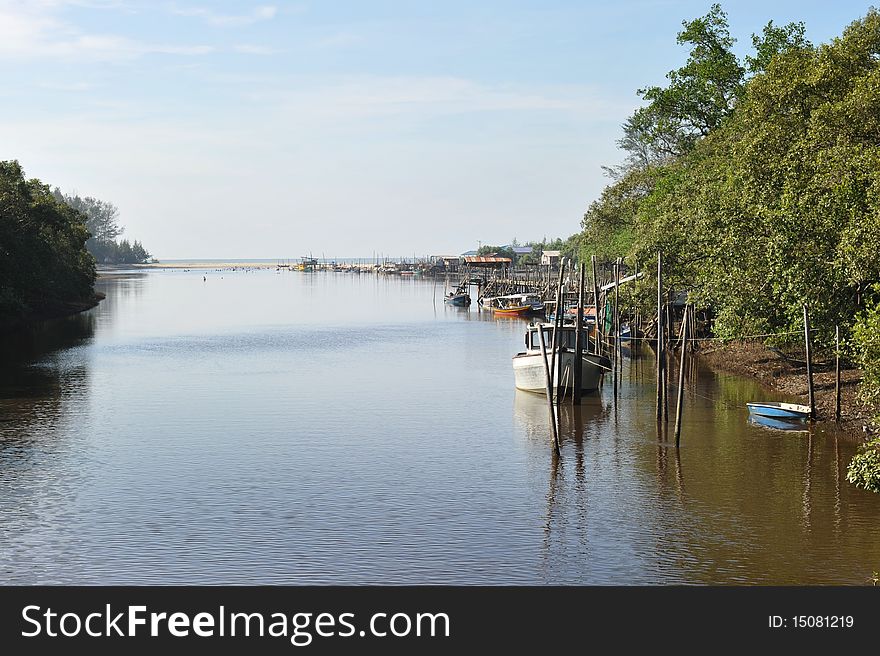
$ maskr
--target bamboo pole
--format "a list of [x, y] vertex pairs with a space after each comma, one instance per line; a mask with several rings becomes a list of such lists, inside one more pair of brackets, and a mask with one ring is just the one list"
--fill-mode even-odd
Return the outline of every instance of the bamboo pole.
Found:
[[675, 427], [674, 432], [675, 436], [676, 448], [679, 448], [680, 442], [681, 424], [683, 409], [683, 398], [685, 374], [685, 360], [687, 349], [686, 345], [688, 337], [689, 317], [689, 313], [686, 306], [684, 315], [684, 319], [682, 329], [682, 335], [679, 376], [677, 396]]
[[814, 384], [812, 366], [812, 354], [810, 328], [808, 307], [804, 303], [803, 307], [804, 327], [807, 368], [808, 388], [810, 412], [810, 419], [815, 420], [815, 405]]
[[573, 376], [573, 389], [572, 400], [573, 404], [580, 404], [581, 400], [582, 374], [582, 352], [584, 348], [582, 335], [583, 331], [585, 267], [585, 263], [581, 262], [579, 268], [579, 290], [576, 322], [574, 367]]
[[545, 384], [553, 436], [555, 453], [558, 455], [560, 451], [559, 444], [556, 410], [554, 409], [552, 391], [552, 382], [546, 349], [543, 326], [539, 324], [538, 328], [539, 340], [543, 361], [546, 379]]
[[835, 325], [835, 421], [839, 422], [841, 418], [841, 382], [840, 359], [840, 344], [839, 325]]

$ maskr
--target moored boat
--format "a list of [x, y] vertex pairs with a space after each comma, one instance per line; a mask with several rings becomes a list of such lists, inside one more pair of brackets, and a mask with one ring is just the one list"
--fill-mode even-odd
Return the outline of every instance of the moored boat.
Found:
[[516, 315], [531, 314], [543, 314], [545, 310], [544, 303], [537, 294], [531, 293], [520, 293], [494, 297], [484, 297], [480, 299], [480, 303], [481, 307], [495, 311], [498, 314], [512, 314]]
[[747, 404], [750, 414], [783, 419], [798, 419], [803, 420], [809, 418], [811, 413], [810, 407], [805, 405], [777, 402], [752, 402]]
[[[546, 393], [547, 376], [541, 351], [538, 329], [543, 331], [546, 351], [548, 359], [561, 356], [561, 366], [558, 361], [554, 368], [551, 384], [554, 388], [562, 387], [568, 391], [574, 388], [574, 366], [581, 366], [581, 392], [597, 391], [605, 372], [610, 370], [612, 364], [608, 358], [582, 349], [580, 355], [575, 352], [575, 327], [571, 325], [562, 326], [558, 335], [559, 345], [554, 351], [551, 346], [553, 329], [553, 325], [549, 323], [529, 325], [525, 337], [525, 351], [513, 356], [513, 365], [516, 389], [540, 393]], [[583, 338], [586, 344], [586, 331]]]
[[471, 298], [468, 292], [467, 284], [463, 284], [458, 286], [455, 290], [448, 293], [444, 298], [444, 302], [451, 305], [459, 307], [465, 307], [469, 306], [471, 302]]

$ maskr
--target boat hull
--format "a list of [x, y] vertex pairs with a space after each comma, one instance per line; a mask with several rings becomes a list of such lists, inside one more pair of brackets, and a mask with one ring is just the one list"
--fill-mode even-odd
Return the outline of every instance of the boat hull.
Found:
[[[516, 389], [538, 393], [546, 393], [546, 374], [542, 354], [523, 353], [513, 357], [513, 365]], [[607, 358], [600, 356], [584, 354], [580, 357], [581, 365], [581, 392], [594, 391], [598, 389], [605, 371], [611, 366]], [[562, 366], [553, 373], [553, 387], [557, 387], [561, 384], [567, 390], [573, 389], [573, 368], [575, 360], [575, 352], [565, 350], [562, 354]]]
[[521, 316], [526, 314], [533, 310], [531, 306], [515, 306], [517, 307], [499, 308], [494, 308], [494, 312], [496, 315], [507, 316]]
[[446, 303], [454, 306], [461, 307], [469, 306], [471, 302], [470, 296], [465, 294], [466, 295], [457, 295], [452, 297], [448, 297], [444, 299]]
[[764, 417], [783, 419], [807, 419], [810, 415], [810, 407], [801, 405], [781, 403], [746, 403], [751, 414]]

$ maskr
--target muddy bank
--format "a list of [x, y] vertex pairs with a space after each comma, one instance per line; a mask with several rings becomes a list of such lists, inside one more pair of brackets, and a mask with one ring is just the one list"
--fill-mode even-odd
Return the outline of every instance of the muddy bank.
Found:
[[[759, 343], [733, 343], [728, 345], [707, 347], [700, 351], [700, 356], [709, 366], [718, 371], [754, 378], [767, 388], [795, 397], [803, 404], [808, 404], [808, 386], [805, 366], [788, 360]], [[817, 422], [855, 436], [864, 435], [869, 429], [870, 412], [857, 399], [857, 389], [862, 377], [861, 371], [854, 368], [841, 368], [841, 419], [839, 425], [835, 425], [835, 375], [833, 359], [823, 362], [822, 358], [817, 358], [818, 364], [814, 366], [814, 382]]]

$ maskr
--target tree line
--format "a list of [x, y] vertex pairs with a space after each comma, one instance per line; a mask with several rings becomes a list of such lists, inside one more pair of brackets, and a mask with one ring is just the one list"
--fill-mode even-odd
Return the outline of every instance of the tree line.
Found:
[[656, 265], [657, 252], [663, 253], [665, 283], [714, 316], [712, 331], [722, 337], [800, 331], [803, 304], [809, 305], [820, 342], [830, 346], [836, 324], [842, 328], [850, 356], [864, 369], [863, 400], [876, 406], [880, 403], [880, 187], [880, 13], [873, 8], [827, 44], [815, 45], [806, 40], [804, 23], [767, 24], [760, 34], [752, 35], [752, 52], [741, 60], [735, 55], [726, 13], [716, 3], [705, 16], [684, 23], [677, 42], [690, 48], [685, 65], [668, 73], [666, 84], [637, 90], [645, 104], [626, 119], [619, 145], [626, 157], [621, 164], [606, 169], [613, 180], [583, 216], [581, 256], [621, 257], [642, 269]]
[[115, 241], [122, 231], [117, 222], [118, 210], [114, 205], [91, 198], [70, 197], [36, 179], [27, 179], [19, 163], [15, 161], [0, 161], [0, 325], [6, 325], [24, 317], [49, 315], [65, 306], [93, 302], [97, 260], [102, 263], [135, 263], [147, 261], [151, 257], [138, 242]]
[[122, 234], [123, 230], [118, 223], [119, 210], [114, 204], [87, 196], [72, 195], [64, 194], [57, 186], [53, 191], [54, 197], [60, 202], [67, 204], [84, 216], [85, 224], [91, 235], [85, 246], [99, 264], [138, 264], [148, 262], [152, 257], [138, 240], [130, 242], [126, 239], [117, 241], [117, 237]]

